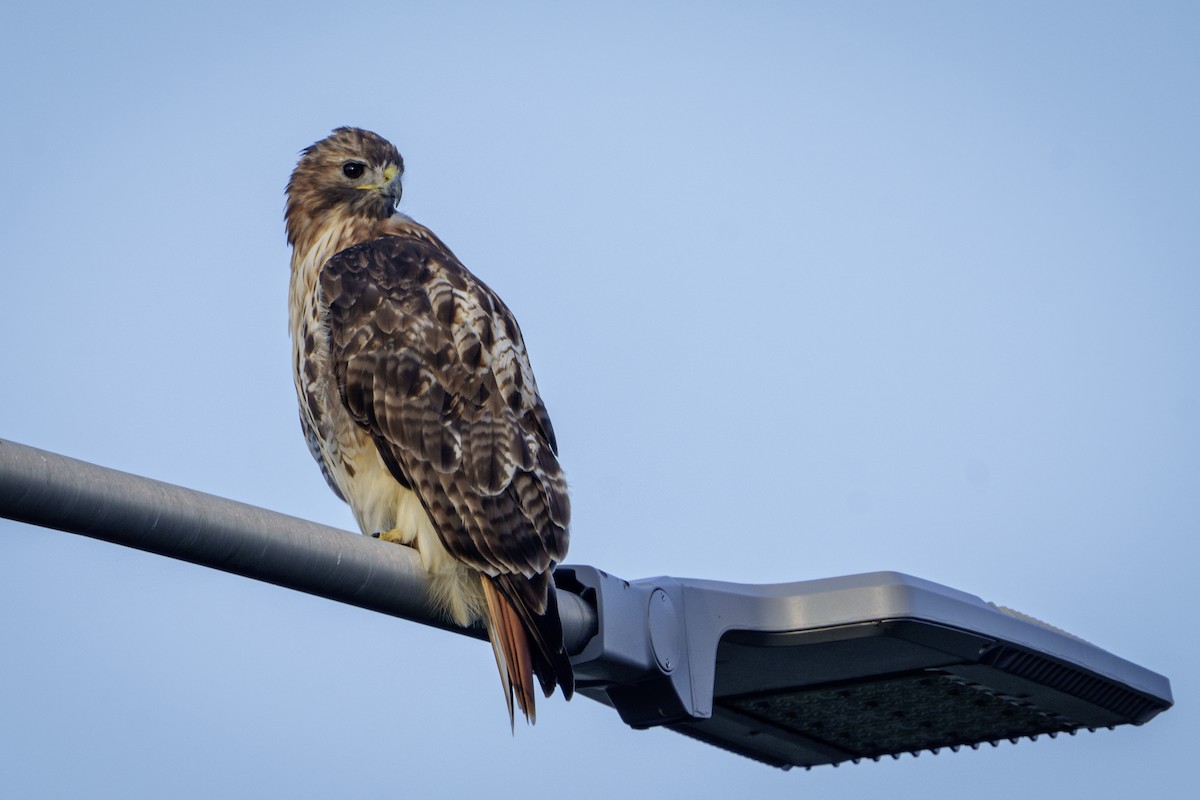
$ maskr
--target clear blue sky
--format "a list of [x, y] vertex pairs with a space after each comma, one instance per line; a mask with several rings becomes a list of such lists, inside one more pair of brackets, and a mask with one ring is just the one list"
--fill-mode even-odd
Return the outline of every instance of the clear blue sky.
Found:
[[349, 529], [351, 514], [325, 487], [299, 433], [289, 366], [282, 190], [299, 150], [343, 123], [371, 128], [397, 142], [409, 166], [403, 210], [434, 228], [518, 313], [573, 487], [573, 560], [631, 578], [663, 574], [764, 583], [895, 568], [1035, 615], [1171, 678], [1179, 706], [1146, 726], [917, 759], [784, 774], [663, 731], [632, 732], [610, 710], [582, 698], [540, 706], [539, 724], [510, 735], [487, 645], [333, 603], [65, 534], [0, 521], [0, 796], [30, 798], [550, 796], [730, 797], [1070, 797], [1191, 796], [1200, 715], [1194, 707], [1200, 654], [1192, 608], [1200, 514], [1200, 12], [1194, 3], [743, 3], [540, 5], [293, 2], [9, 5], [0, 24], [1, 437]]

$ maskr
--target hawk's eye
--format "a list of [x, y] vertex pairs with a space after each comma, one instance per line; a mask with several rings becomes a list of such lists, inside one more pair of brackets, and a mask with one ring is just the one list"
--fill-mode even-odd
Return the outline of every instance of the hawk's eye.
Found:
[[364, 173], [365, 169], [365, 165], [359, 162], [349, 161], [342, 165], [342, 172], [348, 179], [355, 180], [361, 177]]

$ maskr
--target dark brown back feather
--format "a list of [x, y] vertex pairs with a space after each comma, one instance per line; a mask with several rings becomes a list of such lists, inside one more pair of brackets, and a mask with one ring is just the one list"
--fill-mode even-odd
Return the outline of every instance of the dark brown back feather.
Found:
[[439, 241], [423, 232], [420, 236], [389, 235], [343, 250], [328, 261], [320, 276], [336, 379], [341, 397], [354, 419], [370, 433], [392, 475], [417, 493], [448, 552], [486, 575], [513, 606], [531, 640], [534, 669], [547, 695], [559, 684], [568, 698], [573, 690], [573, 677], [563, 644], [551, 573], [567, 552], [570, 511], [569, 499], [548, 414], [539, 396], [517, 322], [500, 298], [466, 269]]

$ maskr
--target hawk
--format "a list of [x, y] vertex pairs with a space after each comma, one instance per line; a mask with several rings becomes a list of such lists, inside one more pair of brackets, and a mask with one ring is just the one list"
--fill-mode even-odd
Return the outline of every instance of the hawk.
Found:
[[557, 609], [552, 571], [567, 552], [570, 506], [552, 424], [538, 392], [517, 320], [495, 292], [472, 274], [433, 232], [398, 211], [404, 162], [394, 145], [372, 132], [345, 126], [304, 150], [287, 186], [286, 234], [292, 248], [289, 317], [301, 424], [309, 447], [333, 491], [349, 504], [363, 533], [414, 547], [430, 577], [434, 602], [460, 626], [483, 622], [494, 650], [512, 725], [514, 700], [529, 722], [535, 721], [534, 675], [548, 698], [557, 684], [569, 700], [574, 684]]

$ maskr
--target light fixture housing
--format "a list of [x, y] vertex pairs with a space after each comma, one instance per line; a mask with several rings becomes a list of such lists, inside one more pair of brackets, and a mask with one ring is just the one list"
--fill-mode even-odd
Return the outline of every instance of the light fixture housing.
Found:
[[1031, 617], [950, 588], [892, 571], [784, 584], [754, 585], [663, 577], [629, 582], [589, 566], [564, 566], [556, 572], [557, 585], [596, 607], [597, 633], [573, 659], [579, 692], [615, 708], [627, 724], [640, 728], [659, 725], [777, 767], [806, 767], [968, 746], [1126, 724], [1142, 724], [1173, 704], [1167, 679]]

